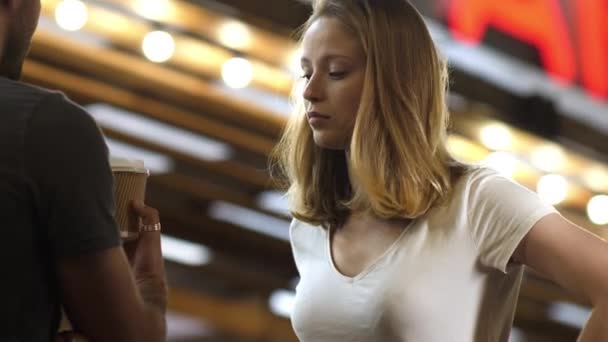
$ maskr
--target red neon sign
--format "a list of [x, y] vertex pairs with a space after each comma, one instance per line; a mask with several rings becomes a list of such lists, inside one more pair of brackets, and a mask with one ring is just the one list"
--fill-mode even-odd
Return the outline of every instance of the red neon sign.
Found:
[[608, 14], [608, 6], [604, 0], [571, 0], [576, 10], [576, 23], [580, 54], [580, 70], [577, 66], [576, 55], [572, 37], [569, 32], [565, 17], [558, 0], [503, 0], [499, 1], [477, 0], [452, 0], [449, 12], [449, 20], [452, 31], [457, 38], [468, 42], [479, 43], [487, 29], [491, 26], [516, 38], [531, 44], [538, 49], [544, 67], [554, 79], [568, 84], [572, 83], [579, 77], [583, 84], [592, 94], [602, 97], [608, 97], [608, 24], [606, 18]]
[[581, 79], [583, 83], [594, 95], [601, 97], [608, 97], [608, 2], [604, 1], [586, 0], [575, 0], [577, 19], [577, 30], [579, 35], [581, 64]]

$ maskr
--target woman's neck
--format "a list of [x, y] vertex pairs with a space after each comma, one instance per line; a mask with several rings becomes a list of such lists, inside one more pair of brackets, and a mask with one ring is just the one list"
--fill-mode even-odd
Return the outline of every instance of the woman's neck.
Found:
[[345, 155], [345, 159], [347, 171], [348, 176], [351, 189], [355, 189], [356, 185], [354, 181], [355, 177], [353, 175], [350, 154], [350, 150], [348, 149], [344, 151]]

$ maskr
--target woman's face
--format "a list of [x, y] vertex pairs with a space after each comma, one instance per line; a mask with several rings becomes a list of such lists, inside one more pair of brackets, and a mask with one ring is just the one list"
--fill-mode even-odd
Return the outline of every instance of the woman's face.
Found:
[[344, 150], [349, 146], [361, 97], [365, 74], [365, 55], [357, 39], [343, 25], [337, 18], [323, 17], [314, 22], [306, 32], [303, 38], [303, 47], [302, 68], [306, 82], [303, 92], [303, 96], [306, 101], [306, 111], [307, 119], [312, 130], [315, 143], [322, 148]]

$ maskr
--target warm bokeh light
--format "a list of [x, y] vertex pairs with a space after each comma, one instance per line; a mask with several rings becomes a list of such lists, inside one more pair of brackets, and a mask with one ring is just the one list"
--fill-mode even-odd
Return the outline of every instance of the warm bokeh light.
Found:
[[590, 220], [595, 224], [599, 225], [603, 225], [608, 224], [608, 195], [597, 195], [590, 200], [587, 207], [587, 213]]
[[57, 6], [55, 10], [55, 18], [58, 26], [67, 31], [77, 31], [81, 29], [86, 25], [88, 18], [88, 10], [86, 5], [82, 1], [76, 0], [62, 0]]
[[235, 21], [231, 21], [222, 25], [219, 29], [219, 41], [224, 45], [230, 48], [235, 49], [242, 49], [248, 47], [250, 43], [251, 39], [249, 29], [243, 24]]
[[562, 170], [566, 162], [566, 156], [561, 147], [553, 145], [544, 145], [534, 150], [531, 155], [531, 161], [534, 166], [541, 170], [548, 172], [557, 172]]
[[513, 137], [511, 132], [508, 127], [502, 124], [496, 124], [498, 123], [488, 125], [481, 130], [481, 141], [487, 148], [498, 151], [503, 150], [508, 150], [512, 147], [512, 143]]
[[583, 172], [582, 178], [586, 186], [587, 186], [592, 190], [598, 192], [608, 192], [608, 169], [599, 165], [594, 165]]
[[174, 8], [169, 0], [134, 0], [132, 6], [136, 13], [147, 19], [156, 20], [172, 15]]
[[144, 54], [149, 60], [157, 63], [161, 63], [166, 61], [170, 59], [173, 55], [175, 50], [175, 42], [173, 38], [169, 33], [162, 31], [154, 31], [147, 34], [143, 40], [142, 49]]
[[285, 290], [281, 289], [275, 291], [270, 295], [269, 302], [269, 306], [272, 312], [277, 315], [282, 317], [289, 318], [293, 310], [295, 302], [295, 292], [290, 290]]
[[494, 169], [502, 175], [509, 178], [513, 178], [518, 162], [517, 158], [513, 155], [509, 153], [503, 152], [494, 152], [490, 154], [483, 160], [482, 165]]
[[298, 48], [291, 52], [288, 57], [286, 62], [287, 68], [291, 74], [295, 77], [299, 77], [303, 74], [302, 70], [301, 61], [302, 55], [303, 53], [301, 48]]
[[540, 198], [546, 202], [552, 205], [556, 205], [562, 202], [566, 199], [568, 192], [568, 182], [563, 176], [555, 174], [551, 174], [541, 177], [537, 186], [537, 192]]
[[246, 87], [251, 83], [253, 76], [253, 69], [251, 63], [247, 60], [243, 58], [236, 57], [232, 58], [225, 62], [222, 68], [222, 76], [224, 81], [229, 87], [233, 88], [238, 89]]
[[462, 161], [468, 163], [481, 163], [488, 155], [488, 150], [476, 142], [462, 136], [453, 133], [448, 136], [447, 143], [447, 149], [457, 160]]

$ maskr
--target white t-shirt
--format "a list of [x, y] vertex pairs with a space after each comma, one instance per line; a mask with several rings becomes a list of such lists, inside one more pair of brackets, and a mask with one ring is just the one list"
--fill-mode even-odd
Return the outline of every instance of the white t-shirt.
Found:
[[508, 262], [520, 241], [538, 220], [556, 210], [539, 199], [536, 194], [488, 169], [476, 169], [463, 176], [455, 186], [450, 200], [442, 206], [434, 208], [410, 225], [381, 257], [355, 277], [344, 276], [336, 268], [331, 258], [329, 234], [323, 229], [294, 219], [290, 230], [293, 253], [301, 279], [296, 289], [295, 307], [292, 316], [292, 323], [299, 340], [307, 342], [401, 341], [414, 342], [484, 342], [507, 341], [512, 324], [524, 266]]

